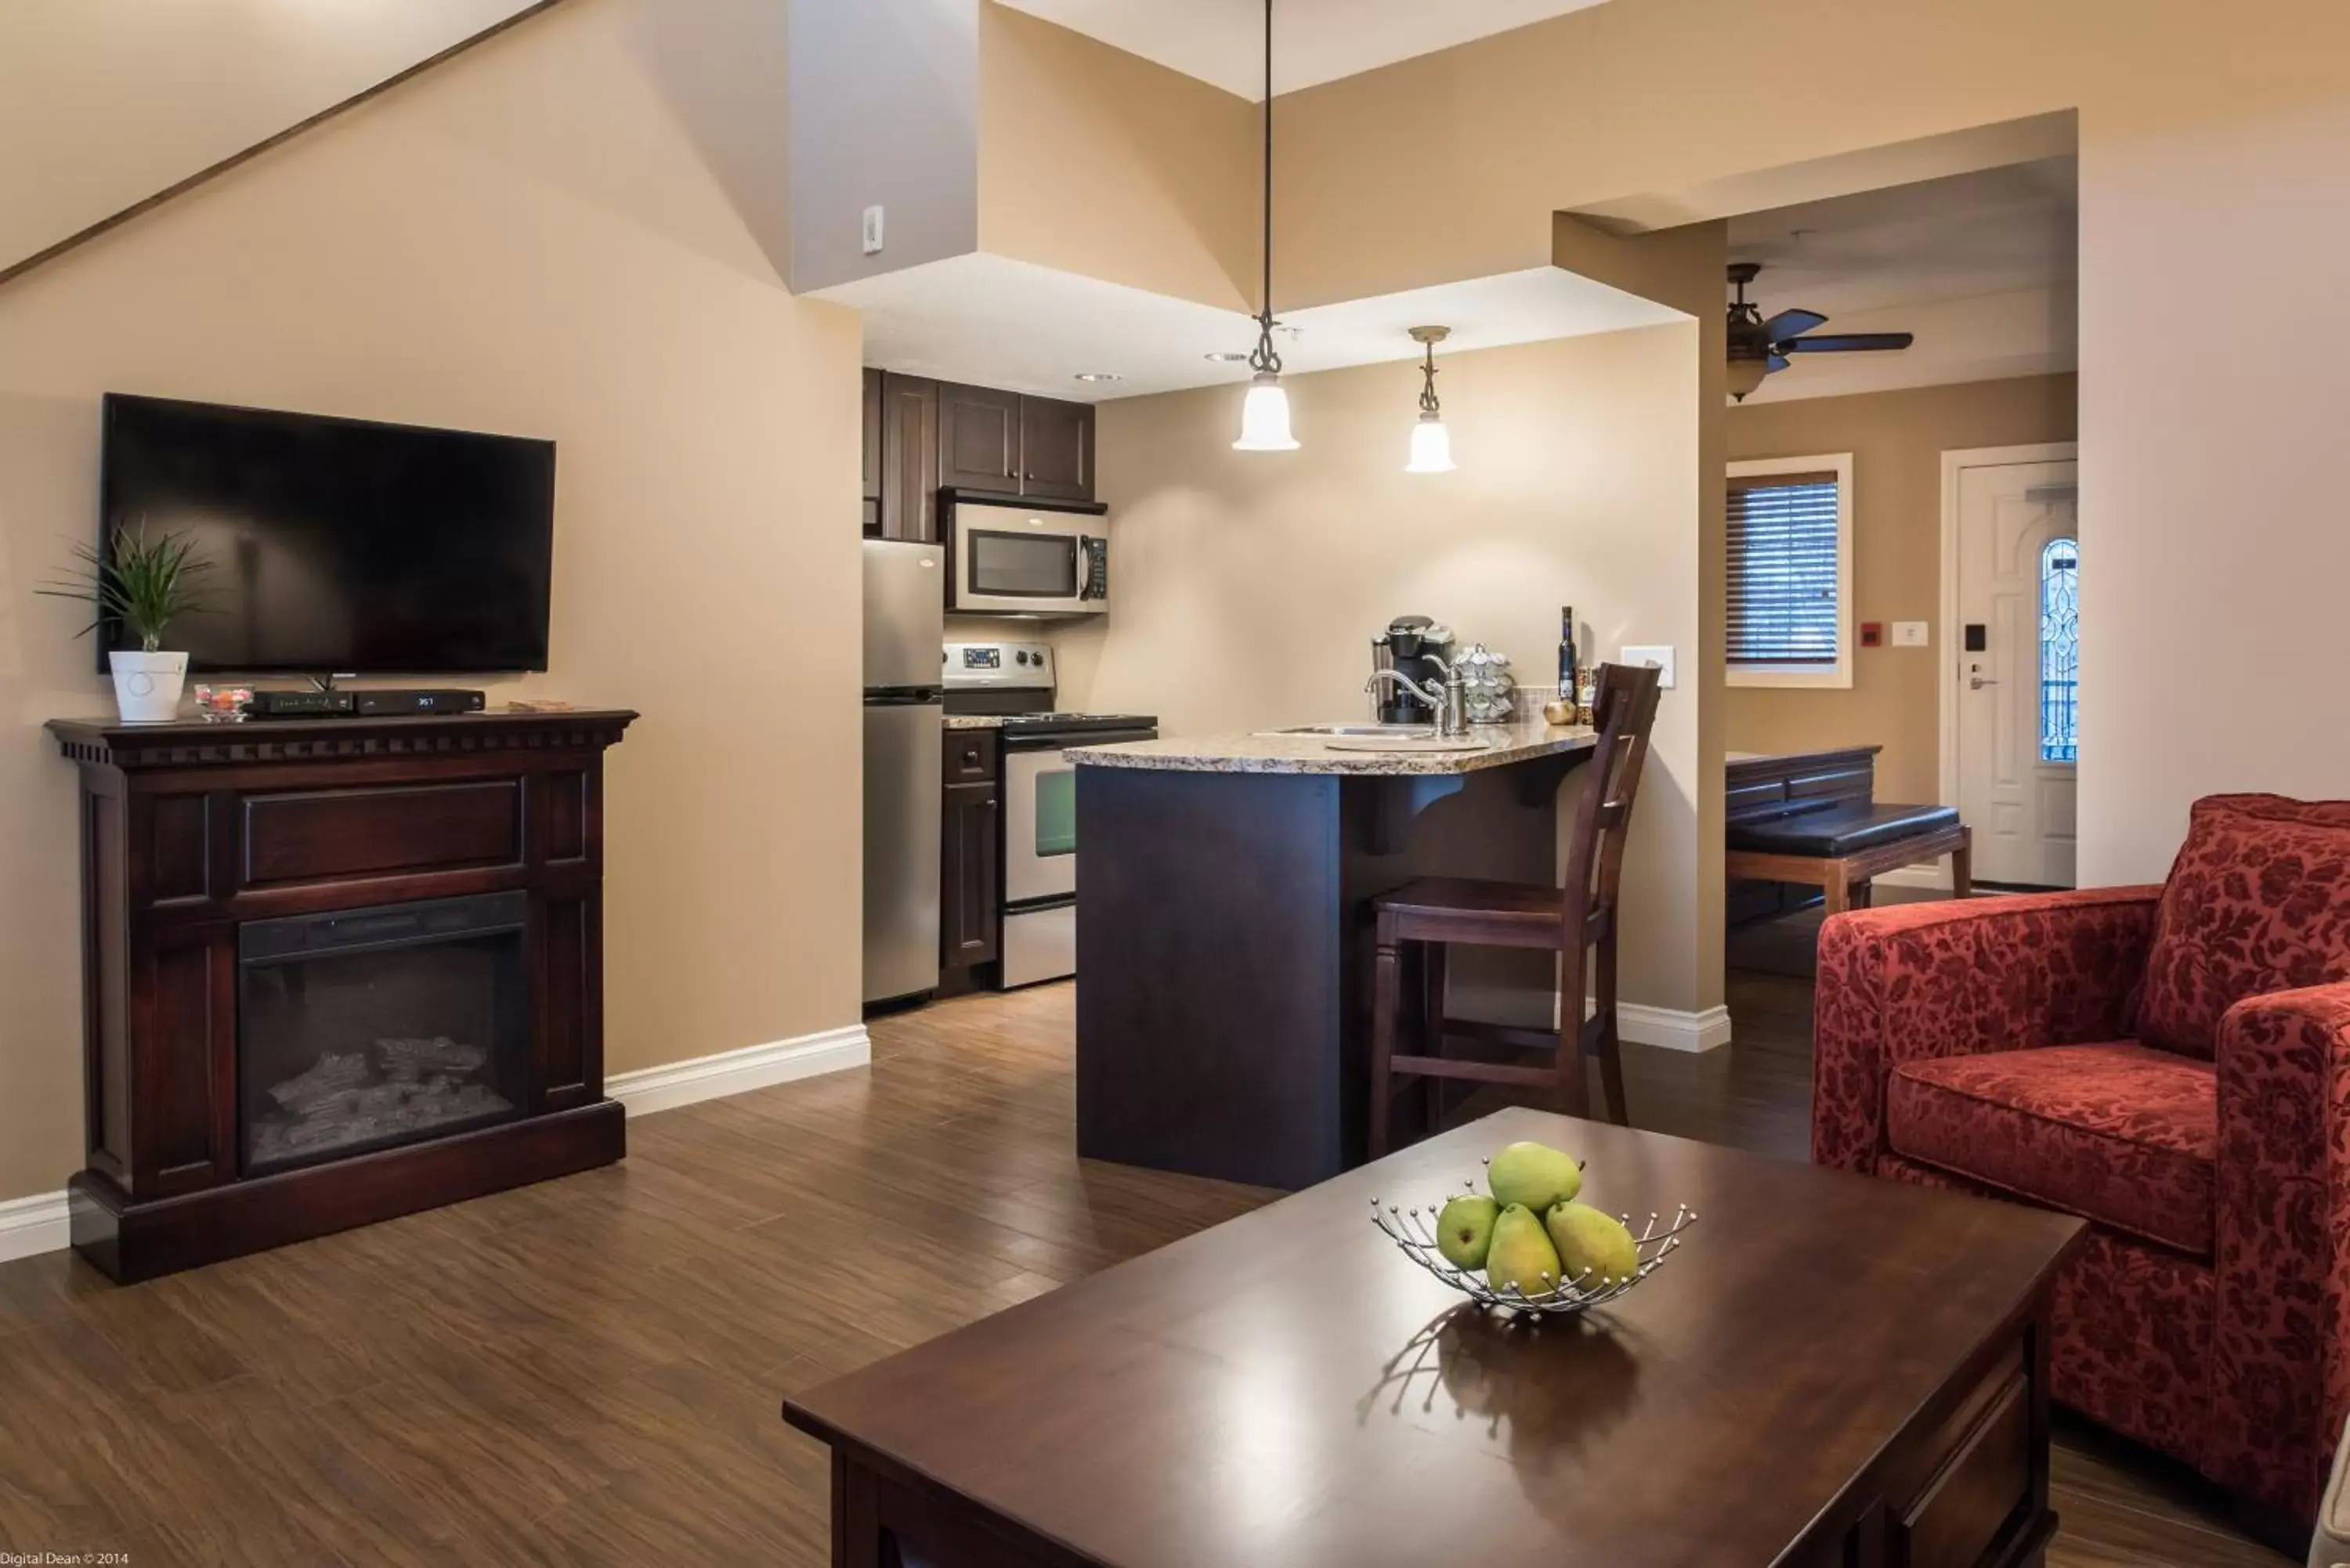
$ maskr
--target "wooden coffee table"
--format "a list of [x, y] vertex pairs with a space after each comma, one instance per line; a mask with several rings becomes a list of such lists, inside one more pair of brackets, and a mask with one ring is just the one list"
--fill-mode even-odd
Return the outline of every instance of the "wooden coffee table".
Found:
[[[1831, 1172], [1639, 1131], [1515, 1109], [1496, 1115], [816, 1388], [785, 1406], [785, 1418], [833, 1448], [835, 1564], [1002, 1568], [1015, 1564], [1320, 1568], [1464, 1563], [1676, 1568], [2007, 1568], [2038, 1563], [2056, 1522], [2048, 1507], [2047, 1351], [2051, 1282], [2084, 1228], [2068, 1217]], [[1664, 1270], [1602, 1314], [1539, 1324], [1480, 1312], [1403, 1258], [1368, 1222], [1371, 1197], [1424, 1202], [1479, 1169], [1481, 1157], [1526, 1137], [1585, 1157], [1591, 1200], [1640, 1217], [1686, 1201], [1701, 1218]]]

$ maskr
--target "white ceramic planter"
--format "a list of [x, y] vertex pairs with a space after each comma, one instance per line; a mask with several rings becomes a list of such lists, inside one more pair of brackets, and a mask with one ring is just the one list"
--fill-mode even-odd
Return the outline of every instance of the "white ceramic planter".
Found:
[[109, 655], [120, 720], [126, 723], [171, 722], [178, 716], [189, 657], [185, 652], [147, 652], [116, 650]]

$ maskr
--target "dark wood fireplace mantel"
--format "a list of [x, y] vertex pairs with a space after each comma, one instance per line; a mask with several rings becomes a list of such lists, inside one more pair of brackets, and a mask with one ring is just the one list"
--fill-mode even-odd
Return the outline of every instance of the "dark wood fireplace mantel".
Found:
[[[70, 1181], [72, 1244], [110, 1276], [124, 1282], [608, 1163], [625, 1153], [623, 1111], [603, 1095], [601, 1025], [602, 758], [636, 714], [602, 711], [134, 726], [64, 719], [47, 726], [79, 773], [84, 939], [87, 1168]], [[240, 930], [255, 922], [493, 894], [522, 895], [519, 975], [526, 1043], [510, 1120], [259, 1176], [247, 1175], [239, 1081]]]

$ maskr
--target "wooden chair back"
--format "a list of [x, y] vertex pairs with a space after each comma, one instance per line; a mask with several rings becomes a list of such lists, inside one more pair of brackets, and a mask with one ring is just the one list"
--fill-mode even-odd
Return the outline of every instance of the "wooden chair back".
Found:
[[[1660, 691], [1658, 669], [1607, 664], [1598, 670], [1594, 721], [1600, 734], [1586, 771], [1586, 781], [1571, 826], [1564, 888], [1565, 948], [1567, 977], [1578, 981], [1585, 967], [1585, 950], [1594, 942], [1614, 940], [1623, 857], [1636, 797], [1647, 758]], [[1580, 985], [1565, 994], [1581, 996]]]

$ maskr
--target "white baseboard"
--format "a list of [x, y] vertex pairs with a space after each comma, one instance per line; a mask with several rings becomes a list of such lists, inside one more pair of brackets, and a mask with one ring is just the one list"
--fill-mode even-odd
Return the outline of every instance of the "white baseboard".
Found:
[[1719, 1005], [1700, 1012], [1674, 1010], [1619, 1002], [1617, 1009], [1618, 1032], [1623, 1041], [1691, 1053], [1708, 1052], [1731, 1044], [1731, 1022], [1727, 1007]]
[[1886, 886], [1948, 892], [1952, 890], [1953, 883], [1946, 860], [1905, 867], [1872, 878], [1875, 884]]
[[[623, 1104], [631, 1115], [644, 1115], [866, 1064], [870, 1061], [870, 1040], [861, 1023], [822, 1033], [608, 1077], [607, 1094]], [[63, 1190], [0, 1202], [0, 1264], [66, 1248], [69, 1245], [68, 1196]]]
[[66, 1191], [59, 1191], [0, 1202], [0, 1263], [65, 1249], [69, 1245], [68, 1201]]
[[857, 1024], [648, 1069], [610, 1075], [606, 1080], [607, 1096], [622, 1103], [630, 1116], [640, 1116], [868, 1064], [871, 1055], [870, 1039], [864, 1023]]

